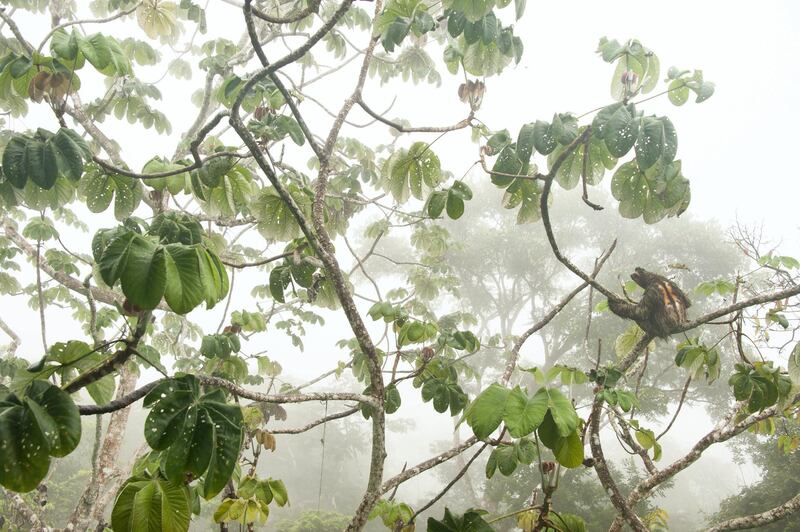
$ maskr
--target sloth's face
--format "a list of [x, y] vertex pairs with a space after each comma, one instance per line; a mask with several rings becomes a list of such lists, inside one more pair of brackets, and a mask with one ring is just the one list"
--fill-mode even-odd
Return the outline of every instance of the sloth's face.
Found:
[[636, 284], [643, 288], [645, 288], [646, 271], [642, 267], [637, 267], [630, 277]]

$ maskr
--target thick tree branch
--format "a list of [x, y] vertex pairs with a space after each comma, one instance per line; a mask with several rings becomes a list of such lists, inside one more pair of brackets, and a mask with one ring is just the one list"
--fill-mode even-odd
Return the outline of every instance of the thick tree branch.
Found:
[[[787, 403], [780, 406], [776, 405], [753, 414], [733, 425], [725, 428], [736, 413], [739, 407], [728, 415], [719, 426], [707, 434], [696, 443], [688, 453], [657, 473], [640, 482], [628, 496], [626, 502], [631, 507], [648, 496], [651, 491], [683, 470], [699, 459], [705, 451], [713, 444], [724, 442], [743, 432], [755, 424], [778, 414], [787, 407]], [[621, 530], [622, 520], [618, 517], [611, 526], [609, 532]], [[788, 404], [793, 405], [800, 401], [800, 394], [796, 394]]]
[[604, 400], [597, 395], [594, 400], [590, 423], [590, 435], [589, 439], [596, 472], [599, 479], [614, 506], [623, 516], [633, 530], [637, 532], [647, 532], [648, 529], [632, 509], [633, 505], [624, 499], [615, 482], [607, 465], [603, 452], [600, 439], [600, 419]]
[[0, 487], [0, 489], [5, 499], [5, 503], [9, 505], [10, 509], [18, 513], [23, 519], [27, 521], [27, 528], [32, 532], [44, 532], [52, 530], [26, 502], [19, 494]]
[[[124, 296], [112, 290], [96, 287], [87, 288], [81, 281], [61, 271], [56, 270], [45, 260], [41, 258], [40, 265], [42, 270], [55, 281], [69, 289], [85, 296], [90, 292], [92, 297], [96, 300], [111, 305], [122, 305], [124, 301]], [[25, 252], [31, 259], [35, 259], [36, 251], [34, 247], [20, 234], [14, 229], [9, 219], [3, 219], [3, 228], [6, 235], [13, 243]], [[168, 306], [162, 302], [157, 308], [160, 310], [169, 310]]]
[[591, 126], [587, 126], [583, 133], [574, 139], [555, 160], [547, 175], [543, 176], [544, 183], [540, 198], [540, 209], [543, 223], [547, 237], [553, 252], [557, 259], [575, 274], [610, 299], [619, 299], [615, 294], [590, 277], [567, 258], [561, 251], [556, 241], [552, 227], [549, 212], [549, 197], [553, 182], [560, 168], [566, 160], [581, 144], [585, 143], [591, 133]]
[[[316, 401], [352, 401], [366, 404], [374, 408], [381, 409], [380, 403], [374, 397], [356, 393], [342, 392], [317, 392], [302, 394], [268, 394], [252, 391], [237, 385], [225, 379], [200, 375], [196, 375], [197, 379], [204, 384], [224, 388], [240, 397], [259, 402], [280, 404]], [[82, 405], [78, 407], [81, 415], [91, 415], [116, 411], [126, 407], [142, 398], [165, 379], [159, 379], [133, 391], [129, 394], [104, 405]]]
[[793, 498], [782, 504], [764, 512], [747, 516], [735, 518], [719, 523], [708, 529], [708, 532], [721, 532], [729, 530], [738, 530], [755, 528], [770, 524], [786, 517], [800, 510], [800, 493]]
[[[314, 187], [314, 198], [312, 204], [312, 221], [320, 246], [318, 254], [323, 263], [361, 350], [367, 358], [372, 391], [382, 404], [384, 395], [384, 385], [378, 356], [373, 342], [353, 299], [335, 255], [334, 247], [325, 224], [324, 202], [326, 197], [328, 179], [331, 169], [330, 160], [343, 123], [360, 95], [367, 77], [368, 68], [378, 41], [377, 34], [373, 33], [365, 51], [357, 82], [352, 94], [343, 104], [329, 132], [319, 161], [320, 167]], [[385, 412], [381, 409], [372, 415], [372, 445], [369, 474], [366, 488], [360, 503], [347, 527], [348, 532], [362, 530], [373, 507], [380, 496], [380, 490], [386, 454], [385, 445]], [[383, 0], [375, 0], [374, 16], [376, 20], [383, 9]]]
[[103, 405], [78, 405], [80, 415], [90, 415], [103, 414], [117, 411], [125, 408], [147, 395], [153, 389], [166, 379], [158, 379], [139, 388], [126, 395], [119, 397], [112, 401]]

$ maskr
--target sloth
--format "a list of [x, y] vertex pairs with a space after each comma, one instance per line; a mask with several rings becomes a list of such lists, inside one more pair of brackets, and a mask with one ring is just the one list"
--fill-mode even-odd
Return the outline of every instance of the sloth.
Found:
[[632, 303], [616, 298], [608, 300], [610, 310], [618, 316], [635, 321], [645, 332], [660, 338], [666, 338], [674, 332], [676, 328], [686, 321], [686, 310], [691, 306], [691, 302], [677, 285], [663, 276], [649, 272], [638, 266], [631, 276], [634, 282], [644, 289], [644, 294], [638, 303]]

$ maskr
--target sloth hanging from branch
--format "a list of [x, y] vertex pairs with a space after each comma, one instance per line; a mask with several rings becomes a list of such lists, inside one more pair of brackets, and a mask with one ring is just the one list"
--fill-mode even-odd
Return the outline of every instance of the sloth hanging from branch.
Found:
[[614, 297], [608, 300], [609, 308], [613, 313], [621, 317], [635, 321], [645, 332], [660, 338], [667, 338], [681, 325], [686, 321], [686, 310], [690, 307], [691, 302], [676, 284], [664, 277], [637, 267], [631, 277], [634, 282], [644, 289], [644, 294], [638, 303], [628, 302]]

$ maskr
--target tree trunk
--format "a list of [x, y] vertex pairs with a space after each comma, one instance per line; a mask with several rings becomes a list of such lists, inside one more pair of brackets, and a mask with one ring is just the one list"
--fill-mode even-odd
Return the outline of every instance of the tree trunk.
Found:
[[[102, 520], [105, 509], [115, 495], [122, 478], [123, 471], [119, 468], [119, 455], [128, 420], [130, 408], [123, 408], [112, 413], [106, 434], [102, 444], [96, 466], [93, 472], [93, 481], [86, 486], [69, 520], [68, 525], [73, 530], [86, 530], [90, 522]], [[119, 398], [129, 394], [135, 389], [137, 378], [136, 373], [123, 367], [120, 371], [120, 379], [116, 397]]]

